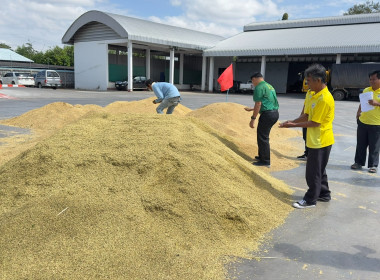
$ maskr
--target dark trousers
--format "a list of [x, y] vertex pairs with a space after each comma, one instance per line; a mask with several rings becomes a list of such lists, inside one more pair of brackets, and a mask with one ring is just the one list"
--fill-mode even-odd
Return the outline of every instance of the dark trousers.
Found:
[[367, 146], [368, 148], [368, 167], [377, 167], [379, 162], [380, 138], [380, 125], [369, 125], [362, 123], [358, 118], [357, 123], [358, 123], [357, 132], [357, 143], [355, 157], [355, 162], [362, 166], [365, 166], [366, 158]]
[[305, 145], [305, 149], [304, 153], [307, 157], [308, 153], [308, 149], [306, 145], [307, 132], [307, 128], [302, 128], [303, 140], [304, 138]]
[[257, 129], [257, 138], [258, 150], [258, 154], [260, 158], [260, 161], [265, 163], [270, 164], [270, 148], [269, 137], [271, 129], [276, 122], [277, 122], [279, 118], [279, 114], [277, 110], [273, 110], [269, 111], [265, 111], [260, 114], [260, 116]]
[[329, 158], [330, 152], [332, 147], [331, 145], [326, 147], [317, 149], [308, 148], [308, 154], [306, 168], [306, 181], [309, 188], [304, 196], [304, 200], [309, 203], [314, 204], [316, 203], [318, 198], [330, 198], [330, 192], [328, 184], [328, 180], [326, 172], [326, 168]]

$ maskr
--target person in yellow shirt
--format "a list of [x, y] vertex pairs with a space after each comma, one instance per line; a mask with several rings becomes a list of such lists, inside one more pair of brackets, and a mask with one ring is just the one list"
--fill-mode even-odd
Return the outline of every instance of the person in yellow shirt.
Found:
[[380, 69], [369, 74], [369, 81], [370, 87], [366, 88], [363, 92], [373, 92], [373, 99], [369, 100], [368, 103], [373, 106], [373, 109], [365, 112], [361, 112], [361, 106], [360, 104], [356, 116], [358, 125], [357, 130], [357, 143], [355, 157], [355, 163], [351, 165], [351, 169], [356, 170], [361, 170], [366, 161], [366, 152], [368, 146], [368, 171], [371, 173], [376, 173], [377, 171], [379, 161], [380, 139]]
[[331, 194], [328, 183], [328, 179], [326, 169], [334, 139], [332, 122], [334, 118], [335, 105], [334, 100], [326, 85], [326, 70], [322, 65], [314, 64], [305, 70], [305, 75], [310, 91], [309, 100], [305, 104], [304, 113], [296, 119], [291, 121], [287, 121], [280, 124], [280, 127], [307, 127], [307, 132], [306, 143], [308, 150], [308, 154], [306, 166], [306, 180], [308, 189], [302, 200], [293, 203], [293, 207], [300, 209], [308, 208], [316, 206], [317, 201], [322, 201], [327, 202], [331, 200]]

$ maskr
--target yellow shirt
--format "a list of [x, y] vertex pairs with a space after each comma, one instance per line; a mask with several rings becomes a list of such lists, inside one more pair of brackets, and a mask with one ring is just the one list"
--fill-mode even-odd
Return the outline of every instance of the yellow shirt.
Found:
[[307, 133], [306, 146], [313, 149], [326, 147], [334, 144], [334, 139], [332, 121], [333, 123], [334, 117], [335, 104], [333, 98], [327, 87], [326, 87], [319, 92], [310, 92], [310, 96], [307, 103], [305, 99], [305, 113], [308, 114], [308, 120], [321, 124], [317, 127], [307, 127]]
[[315, 92], [310, 90], [309, 89], [306, 93], [305, 99], [304, 102], [304, 108], [306, 108], [311, 99], [313, 94], [315, 94]]
[[[365, 124], [370, 125], [380, 125], [380, 106], [375, 106], [374, 109], [366, 112], [362, 112], [359, 118], [360, 121]], [[363, 90], [363, 92], [373, 92], [373, 100], [380, 102], [380, 88], [375, 91], [371, 88], [373, 87], [368, 87]]]

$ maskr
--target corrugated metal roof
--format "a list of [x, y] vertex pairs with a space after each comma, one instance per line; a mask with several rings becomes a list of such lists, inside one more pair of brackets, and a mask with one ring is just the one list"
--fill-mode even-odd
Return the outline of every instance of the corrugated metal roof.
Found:
[[76, 32], [85, 25], [92, 22], [99, 22], [113, 29], [120, 37], [120, 39], [128, 39], [136, 42], [156, 44], [175, 47], [202, 50], [215, 46], [220, 41], [224, 39], [223, 37], [207, 33], [192, 30], [168, 25], [162, 24], [140, 19], [119, 15], [97, 11], [89, 11], [78, 18], [70, 27], [62, 38], [62, 43], [69, 44], [74, 44]]
[[376, 53], [380, 52], [380, 37], [375, 35], [380, 28], [380, 22], [376, 23], [324, 26], [301, 28], [277, 29], [250, 31], [244, 32], [220, 42], [214, 47], [204, 51], [204, 56], [233, 56], [294, 55], [352, 53]]
[[7, 61], [24, 62], [33, 62], [33, 61], [9, 49], [1, 48], [0, 49], [0, 60], [3, 61]]
[[361, 24], [372, 23], [376, 23], [380, 22], [380, 13], [373, 13], [371, 14], [364, 14], [356, 15], [340, 16], [320, 18], [303, 19], [293, 20], [286, 20], [271, 22], [262, 22], [258, 23], [256, 22], [248, 24], [244, 26], [244, 31], [254, 31], [263, 30], [278, 29], [297, 28], [308, 27], [325, 26], [342, 25]]

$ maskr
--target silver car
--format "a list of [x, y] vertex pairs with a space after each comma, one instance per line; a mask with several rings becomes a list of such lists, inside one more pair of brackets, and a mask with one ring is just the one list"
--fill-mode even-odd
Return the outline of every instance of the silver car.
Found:
[[0, 83], [3, 84], [23, 85], [26, 86], [34, 86], [35, 84], [34, 78], [32, 74], [28, 73], [20, 72], [10, 72], [3, 75], [5, 76], [1, 77], [0, 78]]
[[45, 87], [51, 87], [55, 89], [62, 86], [62, 82], [60, 77], [58, 73], [56, 71], [52, 70], [45, 70], [38, 72], [35, 78], [35, 86], [40, 88]]

